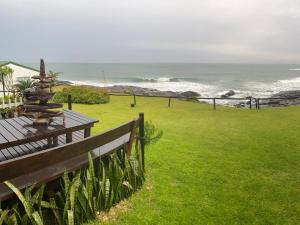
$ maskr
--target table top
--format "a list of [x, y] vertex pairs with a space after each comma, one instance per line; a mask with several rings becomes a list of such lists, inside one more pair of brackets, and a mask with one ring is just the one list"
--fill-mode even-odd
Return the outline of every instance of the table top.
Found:
[[100, 121], [93, 119], [89, 118], [79, 113], [69, 110], [63, 110], [65, 118], [63, 121], [63, 117], [54, 117], [52, 122], [47, 126], [33, 126], [33, 119], [22, 116], [20, 117], [0, 120], [0, 149], [6, 148], [48, 138], [67, 133], [88, 128], [92, 127], [95, 123]]

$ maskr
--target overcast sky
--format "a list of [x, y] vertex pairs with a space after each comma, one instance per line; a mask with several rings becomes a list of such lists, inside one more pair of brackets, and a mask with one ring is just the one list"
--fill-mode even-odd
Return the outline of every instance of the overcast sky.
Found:
[[22, 62], [38, 62], [42, 56], [48, 62], [214, 62], [277, 63], [300, 63], [300, 0], [136, 0], [0, 0], [0, 60], [12, 60]]

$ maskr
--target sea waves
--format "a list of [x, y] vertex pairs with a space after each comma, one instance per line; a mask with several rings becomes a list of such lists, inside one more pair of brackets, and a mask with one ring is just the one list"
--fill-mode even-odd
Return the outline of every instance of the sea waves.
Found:
[[[233, 97], [241, 98], [250, 96], [263, 98], [264, 97], [269, 97], [277, 93], [282, 91], [293, 90], [300, 90], [300, 77], [290, 79], [282, 80], [278, 80], [274, 82], [252, 81], [240, 81], [238, 85], [236, 84], [229, 85], [221, 81], [217, 82], [211, 83], [185, 81], [185, 80], [177, 78], [160, 77], [158, 78], [142, 78], [137, 81], [129, 81], [119, 82], [121, 81], [114, 82], [92, 81], [70, 81], [75, 84], [79, 84], [99, 86], [101, 87], [117, 85], [138, 86], [144, 88], [156, 89], [162, 91], [170, 91], [179, 92], [192, 91], [197, 92], [203, 97], [219, 97], [224, 94], [230, 90], [232, 90], [236, 93]], [[223, 100], [224, 101], [219, 101], [219, 104], [233, 105], [237, 102], [227, 100]]]

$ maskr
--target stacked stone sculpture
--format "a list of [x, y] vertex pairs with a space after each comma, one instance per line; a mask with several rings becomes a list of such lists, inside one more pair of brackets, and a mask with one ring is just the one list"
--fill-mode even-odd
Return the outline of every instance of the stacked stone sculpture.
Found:
[[51, 103], [47, 102], [53, 97], [55, 93], [50, 92], [50, 87], [55, 86], [55, 80], [51, 77], [47, 77], [45, 71], [45, 65], [43, 59], [41, 59], [40, 64], [40, 72], [39, 76], [33, 76], [32, 79], [37, 80], [33, 83], [33, 87], [25, 89], [23, 92], [23, 96], [25, 97], [25, 102], [24, 102], [22, 115], [35, 119], [33, 125], [39, 126], [42, 125], [48, 125], [51, 121], [53, 117], [64, 117], [63, 111], [55, 111], [51, 109], [61, 108], [62, 104]]

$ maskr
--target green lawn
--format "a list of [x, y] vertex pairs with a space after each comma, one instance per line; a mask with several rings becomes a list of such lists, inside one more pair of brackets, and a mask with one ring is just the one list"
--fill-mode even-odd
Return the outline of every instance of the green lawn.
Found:
[[[220, 107], [214, 112], [211, 105], [172, 100], [172, 108], [167, 108], [167, 99], [137, 98], [137, 108], [129, 108], [132, 98], [126, 97], [112, 97], [111, 103], [103, 105], [74, 105], [72, 109], [101, 120], [92, 131], [96, 133], [114, 127], [137, 116], [139, 112], [144, 112], [146, 120], [152, 120], [158, 127], [164, 131], [164, 135], [160, 142], [147, 149], [146, 158], [147, 180], [142, 190], [134, 194], [129, 201], [132, 207], [129, 211], [120, 215], [117, 219], [110, 224], [205, 224], [264, 224], [300, 224], [300, 107], [265, 109], [261, 111]], [[101, 224], [100, 221], [94, 221], [92, 225]]]

